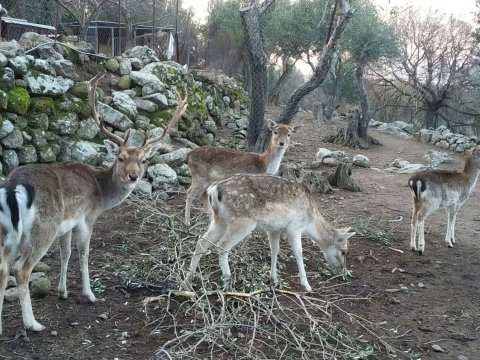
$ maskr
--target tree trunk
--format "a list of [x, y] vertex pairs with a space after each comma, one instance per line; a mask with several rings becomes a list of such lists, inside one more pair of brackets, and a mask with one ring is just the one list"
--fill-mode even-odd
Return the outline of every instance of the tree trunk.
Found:
[[360, 96], [361, 112], [361, 116], [358, 120], [358, 136], [367, 143], [368, 141], [368, 124], [371, 117], [370, 111], [370, 107], [367, 90], [364, 77], [364, 72], [365, 64], [363, 63], [357, 67], [356, 72], [356, 76], [359, 86], [360, 91], [359, 98]]
[[[328, 73], [335, 55], [337, 44], [340, 39], [342, 34], [353, 15], [353, 13], [349, 8], [349, 2], [346, 0], [339, 0], [342, 4], [342, 12], [335, 27], [324, 48], [319, 62], [311, 78], [305, 83], [295, 90], [295, 91], [288, 100], [284, 109], [279, 115], [276, 121], [279, 123], [289, 124], [298, 110], [300, 101], [307, 95], [322, 84]], [[257, 147], [262, 150], [266, 149], [270, 140], [271, 133], [264, 130], [258, 141]]]
[[425, 128], [428, 129], [435, 129], [436, 127], [436, 121], [435, 117], [436, 113], [435, 109], [431, 108], [428, 108], [425, 115]]
[[271, 104], [278, 105], [279, 97], [279, 93], [281, 88], [290, 74], [291, 74], [293, 69], [296, 62], [296, 60], [292, 63], [290, 65], [288, 57], [283, 63], [283, 71], [280, 77], [277, 81], [272, 90], [271, 89], [270, 102]]
[[243, 69], [244, 77], [244, 89], [248, 94], [250, 98], [252, 94], [252, 83], [251, 72], [249, 64], [247, 51], [245, 47], [242, 52], [242, 61], [244, 65]]
[[268, 92], [268, 82], [267, 57], [264, 51], [263, 46], [260, 23], [261, 7], [255, 2], [248, 6], [240, 9], [241, 20], [245, 37], [245, 42], [247, 50], [248, 63], [251, 73], [252, 86], [249, 123], [246, 139], [246, 148], [250, 151], [254, 149], [256, 143], [259, 135], [265, 123], [264, 118]]
[[352, 177], [351, 165], [342, 162], [337, 165], [335, 172], [329, 176], [328, 180], [331, 185], [348, 190], [354, 192], [360, 192], [361, 190], [360, 186], [354, 181]]

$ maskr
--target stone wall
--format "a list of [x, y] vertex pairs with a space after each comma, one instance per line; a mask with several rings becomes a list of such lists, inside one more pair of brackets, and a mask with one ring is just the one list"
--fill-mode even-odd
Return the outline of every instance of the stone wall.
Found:
[[[103, 145], [103, 137], [93, 119], [86, 98], [86, 81], [80, 80], [92, 77], [97, 71], [106, 71], [106, 75], [97, 92], [97, 108], [110, 130], [122, 136], [126, 130], [131, 129], [130, 143], [137, 145], [147, 136], [158, 134], [171, 118], [177, 104], [176, 90], [182, 95], [188, 94], [188, 109], [178, 126], [179, 141], [172, 142], [167, 135], [164, 140], [165, 145], [154, 159], [148, 172], [153, 186], [162, 187], [154, 178], [162, 167], [172, 185], [178, 178], [188, 181], [184, 161], [188, 148], [214, 142], [217, 126], [223, 122], [234, 123], [247, 118], [248, 96], [234, 80], [226, 77], [210, 79], [192, 74], [189, 70], [174, 62], [160, 62], [152, 50], [147, 47], [135, 47], [121, 56], [100, 62], [81, 52], [75, 51], [72, 44], [54, 45], [49, 39], [34, 33], [25, 33], [19, 42], [0, 42], [0, 173], [4, 176], [20, 165], [39, 162], [46, 163], [65, 160], [77, 160], [94, 165], [99, 165], [105, 162], [106, 151]], [[86, 44], [79, 44], [78, 48], [85, 52], [93, 51]], [[49, 42], [47, 46], [36, 47]]]

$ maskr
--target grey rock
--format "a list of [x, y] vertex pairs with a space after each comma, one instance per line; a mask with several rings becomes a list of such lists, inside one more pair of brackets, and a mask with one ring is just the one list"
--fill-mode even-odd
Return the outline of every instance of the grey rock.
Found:
[[101, 102], [97, 102], [96, 106], [100, 116], [103, 117], [104, 121], [108, 124], [122, 131], [125, 131], [132, 127], [133, 123], [128, 117], [117, 110]]
[[159, 160], [173, 168], [185, 163], [188, 154], [191, 150], [192, 149], [185, 148], [181, 148], [166, 154], [156, 156]]
[[157, 85], [158, 89], [163, 90], [165, 86], [164, 85], [155, 75], [145, 72], [143, 72], [144, 68], [140, 71], [132, 71], [130, 74], [131, 79], [137, 84], [141, 86], [152, 85]]
[[10, 172], [19, 166], [19, 162], [17, 154], [15, 150], [9, 149], [5, 149], [7, 150], [3, 150], [2, 158], [3, 172], [8, 175]]
[[74, 82], [73, 80], [56, 77], [51, 76], [46, 74], [42, 74], [35, 76], [29, 73], [24, 77], [28, 84], [28, 87], [31, 93], [39, 95], [51, 95], [56, 96], [64, 94], [73, 86]]
[[161, 109], [168, 107], [168, 101], [166, 96], [162, 94], [158, 93], [154, 93], [156, 94], [147, 95], [142, 97], [142, 99], [151, 101], [152, 102], [156, 104]]
[[10, 120], [3, 120], [1, 124], [0, 131], [0, 139], [3, 138], [14, 131], [14, 127], [15, 128], [13, 124]]
[[204, 128], [207, 132], [214, 133], [212, 134], [216, 133], [217, 129], [216, 123], [212, 120], [206, 120], [204, 124]]
[[18, 160], [20, 165], [33, 163], [37, 162], [37, 157], [36, 148], [32, 145], [25, 145], [17, 152]]
[[129, 130], [129, 136], [127, 140], [127, 145], [132, 146], [141, 146], [143, 143], [145, 139], [146, 135], [143, 131], [132, 128], [130, 129]]
[[41, 147], [46, 145], [47, 143], [46, 135], [44, 130], [42, 129], [30, 129], [29, 134], [32, 138], [31, 140], [32, 144], [36, 147]]
[[32, 271], [34, 273], [40, 272], [45, 274], [50, 272], [51, 271], [51, 267], [47, 264], [41, 261], [39, 261], [34, 267]]
[[189, 168], [187, 164], [183, 164], [175, 168], [175, 170], [178, 176], [186, 177], [190, 177], [191, 176]]
[[17, 128], [15, 127], [12, 132], [1, 139], [0, 140], [0, 144], [1, 144], [3, 148], [12, 149], [21, 149], [21, 148], [23, 144], [23, 137], [21, 131]]
[[100, 130], [94, 119], [90, 117], [90, 118], [80, 121], [79, 122], [79, 127], [76, 133], [81, 139], [92, 140], [98, 134]]
[[18, 296], [18, 292], [16, 287], [8, 289], [5, 291], [4, 300], [7, 302], [17, 302], [19, 298]]
[[30, 63], [26, 56], [16, 56], [16, 57], [9, 59], [9, 66], [14, 72], [17, 76], [22, 76], [26, 74], [28, 70]]
[[3, 68], [7, 66], [8, 62], [8, 60], [6, 56], [2, 53], [0, 53], [0, 68]]
[[49, 129], [61, 135], [72, 135], [77, 131], [79, 127], [79, 123], [77, 114], [72, 112], [68, 112], [58, 116], [53, 120], [50, 121], [49, 125]]
[[43, 163], [47, 163], [56, 161], [56, 156], [60, 153], [60, 149], [59, 145], [50, 143], [47, 143], [47, 144], [37, 149], [38, 161]]
[[133, 191], [133, 193], [143, 197], [151, 198], [153, 193], [153, 185], [148, 181], [144, 179], [139, 179], [141, 180], [138, 180], [136, 185]]
[[75, 65], [70, 61], [68, 60], [63, 59], [61, 60], [54, 60], [52, 63], [57, 75], [60, 76], [70, 79], [74, 80], [78, 80], [79, 77], [76, 71]]
[[159, 58], [155, 55], [155, 51], [146, 46], [136, 46], [124, 52], [123, 56], [129, 58], [136, 58], [140, 60], [145, 64], [147, 64], [153, 62], [159, 62]]
[[370, 162], [369, 158], [363, 155], [359, 154], [358, 154], [354, 156], [353, 161], [352, 159], [353, 164], [362, 167], [369, 168], [370, 166]]
[[106, 153], [105, 146], [94, 143], [85, 141], [80, 141], [78, 142], [72, 142], [66, 146], [60, 160], [64, 161], [67, 160], [74, 160], [93, 165], [97, 165], [101, 163]]
[[150, 101], [138, 98], [133, 99], [133, 100], [138, 110], [142, 110], [150, 113], [155, 112], [157, 109], [158, 111], [158, 105]]
[[31, 298], [36, 299], [41, 299], [47, 296], [52, 288], [50, 280], [46, 277], [42, 277], [37, 280], [33, 281], [30, 282], [30, 292]]
[[399, 169], [408, 166], [410, 163], [408, 161], [401, 158], [397, 158], [395, 159], [387, 166]]
[[121, 112], [131, 119], [136, 119], [138, 115], [136, 104], [132, 98], [123, 92], [119, 92], [115, 91], [113, 94], [113, 107]]
[[144, 65], [143, 61], [137, 58], [133, 57], [134, 58], [129, 58], [131, 65], [132, 69], [135, 70], [139, 70], [143, 68], [144, 66]]
[[4, 67], [0, 73], [0, 88], [3, 90], [8, 90], [14, 87], [15, 81], [15, 76], [14, 72], [11, 68], [7, 67], [5, 69]]
[[431, 150], [422, 157], [428, 161], [428, 166], [434, 168], [436, 168], [439, 164], [444, 163], [451, 163], [455, 161], [446, 153], [433, 150]]
[[157, 165], [150, 166], [147, 170], [147, 175], [152, 181], [153, 188], [156, 190], [169, 190], [177, 185], [177, 175], [175, 171], [170, 167], [166, 164], [155, 164]]
[[122, 59], [120, 62], [118, 71], [120, 75], [128, 75], [131, 73], [132, 69], [132, 67], [130, 59]]
[[326, 148], [319, 148], [316, 153], [315, 157], [315, 161], [316, 160], [322, 161], [324, 158], [331, 157], [332, 153], [332, 151]]

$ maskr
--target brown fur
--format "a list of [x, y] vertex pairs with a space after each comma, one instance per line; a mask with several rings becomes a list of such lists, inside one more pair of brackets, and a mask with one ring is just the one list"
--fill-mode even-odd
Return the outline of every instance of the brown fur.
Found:
[[[185, 220], [188, 225], [190, 221], [190, 210], [193, 199], [198, 197], [201, 194], [213, 183], [239, 173], [249, 173], [256, 174], [267, 173], [271, 165], [277, 160], [279, 165], [284, 152], [289, 146], [291, 134], [299, 130], [303, 126], [292, 126], [280, 124], [270, 121], [269, 125], [272, 132], [272, 138], [268, 148], [264, 153], [244, 152], [226, 148], [207, 146], [200, 147], [190, 152], [187, 161], [192, 179], [192, 183], [187, 192], [185, 215]], [[272, 173], [278, 170], [274, 169]]]

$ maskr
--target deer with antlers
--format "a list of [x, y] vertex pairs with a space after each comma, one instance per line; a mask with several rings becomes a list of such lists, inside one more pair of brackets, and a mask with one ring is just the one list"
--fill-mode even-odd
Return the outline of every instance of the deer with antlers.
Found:
[[76, 243], [79, 253], [82, 282], [82, 294], [91, 302], [97, 300], [91, 289], [88, 268], [89, 246], [93, 226], [100, 214], [116, 206], [126, 199], [144, 173], [146, 160], [158, 150], [159, 142], [178, 121], [185, 112], [187, 105], [187, 96], [184, 100], [179, 97], [177, 109], [171, 121], [160, 136], [148, 139], [139, 147], [127, 146], [128, 132], [124, 139], [107, 130], [96, 109], [95, 91], [98, 81], [103, 75], [99, 74], [88, 82], [88, 101], [93, 113], [93, 117], [101, 130], [109, 139], [104, 140], [107, 150], [117, 158], [109, 169], [100, 169], [78, 162], [66, 162], [25, 166], [15, 169], [0, 186], [0, 335], [2, 331], [1, 313], [8, 276], [11, 270], [16, 279], [22, 312], [24, 328], [36, 331], [46, 329], [34, 318], [29, 291], [29, 277], [34, 266], [45, 254], [51, 246], [55, 238], [59, 238], [61, 266], [58, 294], [61, 299], [67, 299], [66, 275], [72, 240]]
[[273, 175], [277, 173], [286, 150], [289, 146], [291, 138], [291, 134], [299, 131], [304, 125], [291, 126], [284, 124], [278, 124], [272, 120], [268, 120], [268, 126], [272, 133], [271, 140], [267, 149], [264, 153], [244, 152], [225, 148], [209, 146], [202, 146], [192, 151], [188, 154], [187, 163], [192, 179], [191, 185], [187, 191], [185, 214], [185, 221], [188, 226], [190, 223], [190, 213], [193, 199], [202, 194], [206, 195], [206, 189], [212, 184], [217, 181], [222, 180], [239, 173], [245, 173], [260, 174], [264, 173]]

